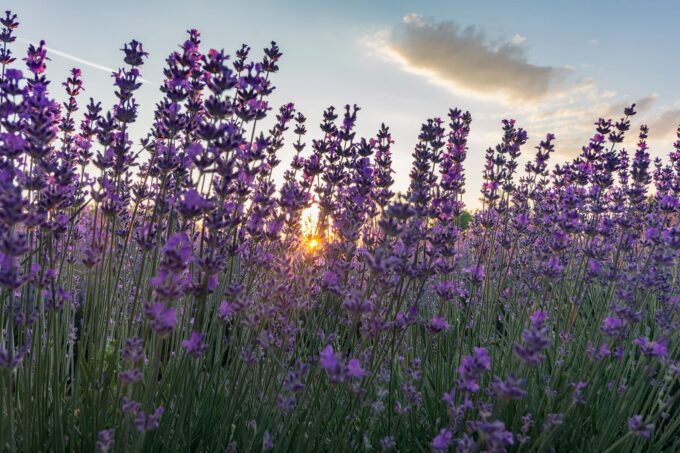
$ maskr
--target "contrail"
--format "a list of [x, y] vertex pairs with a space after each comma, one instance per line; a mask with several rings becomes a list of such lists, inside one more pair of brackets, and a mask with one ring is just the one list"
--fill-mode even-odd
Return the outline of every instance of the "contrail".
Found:
[[[45, 49], [50, 53], [86, 66], [106, 72], [111, 73], [115, 72], [114, 68], [110, 68], [91, 61], [85, 60], [79, 57], [66, 53], [50, 47], [45, 46]], [[152, 86], [158, 86], [158, 85], [146, 79], [140, 77], [138, 80], [142, 83]], [[38, 44], [32, 41], [21, 38], [17, 38], [17, 40], [26, 44], [37, 46]]]

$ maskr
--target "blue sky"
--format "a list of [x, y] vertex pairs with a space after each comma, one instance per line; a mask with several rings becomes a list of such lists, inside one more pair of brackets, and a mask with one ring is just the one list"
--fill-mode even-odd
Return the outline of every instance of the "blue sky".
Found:
[[[142, 72], [145, 79], [160, 84], [164, 59], [185, 37], [187, 28], [200, 29], [205, 50], [211, 47], [233, 51], [243, 43], [249, 44], [257, 57], [270, 40], [276, 40], [284, 53], [272, 101], [275, 107], [291, 100], [309, 119], [310, 138], [314, 137], [324, 107], [352, 103], [362, 106], [357, 127], [362, 135], [373, 135], [382, 121], [391, 127], [396, 143], [394, 153], [397, 188], [406, 188], [412, 150], [421, 123], [432, 116], [444, 116], [451, 106], [471, 111], [473, 120], [467, 167], [467, 203], [474, 208], [478, 199], [484, 150], [498, 141], [501, 118], [514, 118], [528, 130], [531, 139], [523, 154], [530, 158], [535, 144], [548, 132], [556, 132], [557, 160], [573, 157], [592, 134], [592, 122], [600, 116], [618, 117], [625, 103], [638, 102], [642, 111], [632, 124], [649, 123], [653, 156], [666, 156], [674, 141], [673, 126], [680, 123], [680, 59], [676, 58], [680, 42], [680, 3], [662, 0], [646, 6], [640, 2], [558, 2], [354, 1], [160, 1], [68, 1], [6, 0], [2, 5], [20, 15], [19, 38], [30, 41], [45, 39], [49, 48], [108, 68], [120, 67], [122, 44], [133, 38], [142, 41], [151, 55]], [[70, 66], [83, 69], [86, 92], [110, 107], [114, 100], [109, 74], [52, 52], [48, 72], [55, 96], [59, 96], [56, 82], [64, 79]], [[137, 96], [142, 108], [136, 132], [138, 139], [150, 123], [153, 108], [160, 95], [156, 86], [144, 85]], [[287, 163], [293, 150], [286, 147], [281, 158]], [[14, 45], [24, 51], [24, 42]], [[624, 144], [634, 148], [634, 139]]]

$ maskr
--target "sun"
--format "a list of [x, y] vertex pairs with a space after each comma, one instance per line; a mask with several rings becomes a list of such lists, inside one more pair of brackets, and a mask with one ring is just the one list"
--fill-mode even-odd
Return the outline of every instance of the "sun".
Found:
[[304, 248], [308, 252], [316, 252], [321, 248], [322, 242], [321, 238], [318, 235], [317, 227], [319, 218], [319, 208], [317, 204], [313, 204], [302, 212], [300, 223], [302, 238], [301, 242]]
[[306, 246], [310, 251], [314, 251], [319, 248], [321, 244], [319, 240], [315, 238], [311, 238], [306, 241]]

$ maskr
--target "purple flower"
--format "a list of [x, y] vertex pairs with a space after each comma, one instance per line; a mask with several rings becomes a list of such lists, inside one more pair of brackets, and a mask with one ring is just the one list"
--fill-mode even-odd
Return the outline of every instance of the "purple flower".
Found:
[[129, 384], [141, 381], [142, 379], [142, 374], [140, 368], [131, 369], [119, 372], [119, 378], [124, 382]]
[[394, 436], [387, 436], [382, 438], [379, 443], [381, 447], [382, 451], [390, 451], [395, 449], [397, 444], [395, 439]]
[[320, 352], [320, 364], [323, 369], [328, 370], [333, 369], [337, 367], [339, 363], [338, 359], [334, 353], [332, 345], [328, 345]]
[[46, 67], [45, 61], [48, 60], [47, 55], [47, 51], [45, 47], [45, 41], [41, 40], [38, 47], [36, 47], [32, 44], [30, 44], [28, 49], [27, 56], [24, 60], [28, 69], [32, 72], [37, 76], [41, 74], [45, 71]]
[[467, 275], [471, 282], [479, 284], [485, 279], [486, 271], [484, 265], [472, 265], [463, 269], [463, 273]]
[[583, 393], [587, 386], [587, 382], [578, 381], [569, 385], [573, 388], [572, 397], [573, 402], [577, 404], [585, 404], [585, 398]]
[[436, 333], [446, 330], [450, 327], [445, 317], [441, 316], [438, 316], [431, 319], [428, 325], [428, 328], [431, 332]]
[[604, 320], [601, 328], [602, 332], [611, 337], [616, 337], [621, 335], [625, 326], [624, 321], [621, 319], [609, 316], [607, 316]]
[[133, 337], [126, 340], [124, 349], [121, 354], [122, 359], [130, 361], [136, 363], [144, 360], [144, 340], [138, 337]]
[[190, 189], [185, 192], [182, 199], [179, 204], [178, 209], [181, 215], [186, 219], [191, 219], [199, 215], [203, 212], [211, 209], [212, 205], [210, 201], [206, 200], [194, 189]]
[[166, 335], [173, 330], [177, 323], [177, 318], [176, 309], [167, 307], [162, 303], [156, 303], [154, 304], [146, 304], [144, 310], [146, 316], [150, 319], [152, 328], [158, 333], [163, 336]]
[[62, 310], [66, 302], [70, 302], [73, 301], [73, 297], [72, 293], [67, 291], [60, 287], [54, 292], [47, 289], [43, 291], [43, 297], [44, 297], [46, 306], [51, 309], [58, 311]]
[[164, 258], [162, 264], [164, 268], [174, 272], [179, 272], [185, 269], [191, 260], [193, 252], [192, 249], [192, 245], [186, 233], [181, 232], [179, 233], [174, 233], [167, 241], [164, 247], [163, 246]]
[[9, 30], [13, 30], [17, 28], [19, 24], [17, 20], [18, 15], [12, 13], [11, 11], [7, 10], [5, 13], [5, 17], [0, 17], [0, 23], [5, 28]]
[[502, 451], [509, 446], [514, 444], [514, 437], [512, 432], [506, 431], [504, 423], [500, 421], [495, 421], [489, 422], [485, 420], [474, 422], [475, 429], [480, 432], [485, 440], [489, 451]]
[[530, 365], [535, 365], [541, 362], [545, 359], [543, 352], [552, 343], [548, 337], [548, 331], [545, 322], [547, 319], [547, 315], [544, 311], [538, 310], [531, 317], [530, 327], [522, 332], [523, 344], [514, 344], [513, 349], [517, 356]]
[[464, 433], [463, 435], [455, 440], [456, 449], [456, 453], [475, 453], [477, 450], [477, 446], [475, 440], [468, 434]]
[[564, 268], [564, 266], [560, 258], [555, 256], [553, 256], [548, 259], [544, 265], [544, 273], [548, 276], [553, 278], [557, 277], [561, 275]]
[[298, 359], [296, 362], [295, 367], [290, 370], [287, 374], [283, 382], [283, 386], [286, 391], [295, 393], [301, 390], [305, 387], [303, 380], [309, 369], [309, 366]]
[[138, 401], [130, 400], [128, 397], [124, 396], [121, 402], [121, 410], [125, 413], [129, 415], [135, 415], [140, 411], [141, 407], [141, 403], [137, 402]]
[[345, 377], [345, 370], [341, 363], [340, 358], [335, 354], [331, 345], [327, 345], [320, 353], [320, 366], [327, 372], [332, 383], [339, 383], [344, 381]]
[[511, 373], [504, 381], [498, 377], [494, 377], [493, 383], [491, 385], [491, 393], [502, 399], [508, 400], [515, 399], [520, 399], [526, 396], [527, 392], [524, 388], [526, 383], [524, 379], [516, 379]]
[[160, 419], [163, 414], [165, 410], [163, 406], [160, 406], [155, 409], [153, 413], [147, 416], [144, 411], [139, 411], [137, 414], [133, 423], [136, 429], [141, 433], [158, 429], [160, 423]]
[[651, 341], [647, 338], [642, 336], [634, 340], [632, 343], [640, 347], [641, 351], [647, 356], [664, 358], [668, 355], [668, 340], [664, 339]]
[[655, 426], [653, 423], [644, 423], [642, 415], [635, 415], [628, 419], [628, 426], [631, 432], [640, 437], [647, 439], [649, 439], [651, 436]]
[[366, 372], [361, 366], [359, 360], [355, 359], [350, 359], [347, 365], [346, 370], [348, 376], [352, 378], [359, 379], [363, 378], [366, 374]]
[[99, 432], [97, 437], [97, 441], [95, 446], [98, 452], [106, 453], [113, 450], [115, 442], [115, 432], [113, 428], [108, 430], [104, 430]]
[[547, 414], [546, 420], [544, 424], [544, 429], [548, 429], [555, 426], [559, 426], [563, 424], [564, 422], [564, 414], [560, 413], [551, 413]]
[[462, 359], [461, 363], [458, 369], [459, 377], [459, 385], [462, 390], [468, 392], [476, 392], [480, 389], [478, 381], [484, 371], [490, 370], [491, 366], [490, 358], [486, 349], [481, 347], [475, 347], [472, 355], [466, 356]]
[[4, 349], [5, 348], [0, 347], [0, 369], [13, 370], [19, 366], [23, 360], [26, 352], [25, 349], [21, 349], [17, 352], [14, 352], [10, 349], [9, 351]]
[[223, 321], [228, 321], [234, 316], [235, 310], [232, 304], [224, 300], [220, 305], [218, 309], [218, 318]]
[[144, 58], [148, 57], [148, 52], [145, 52], [141, 43], [133, 39], [129, 44], [125, 44], [123, 49], [125, 56], [124, 60], [128, 65], [133, 66], [139, 66], [143, 65]]
[[530, 317], [532, 324], [542, 325], [548, 318], [548, 316], [546, 312], [542, 310], [536, 310]]
[[165, 301], [168, 301], [179, 298], [187, 293], [191, 288], [191, 281], [190, 276], [186, 273], [177, 273], [164, 269], [160, 269], [157, 275], [149, 280], [150, 285], [155, 289], [157, 299]]
[[189, 355], [195, 358], [199, 358], [205, 353], [207, 349], [207, 345], [204, 341], [204, 334], [192, 331], [188, 339], [183, 340], [181, 343], [182, 346]]
[[355, 315], [361, 315], [367, 313], [371, 311], [373, 307], [373, 303], [371, 300], [361, 299], [351, 292], [344, 300], [342, 306], [351, 313]]
[[443, 453], [447, 452], [453, 438], [453, 434], [449, 429], [443, 428], [433, 439], [430, 444], [433, 451], [437, 453]]
[[273, 438], [272, 437], [269, 432], [270, 431], [265, 431], [265, 432], [263, 436], [262, 451], [269, 451], [273, 450], [274, 446]]
[[588, 340], [587, 347], [586, 351], [589, 356], [593, 359], [597, 361], [602, 360], [602, 359], [611, 355], [611, 351], [607, 343], [603, 343], [599, 345], [596, 351], [592, 341]]

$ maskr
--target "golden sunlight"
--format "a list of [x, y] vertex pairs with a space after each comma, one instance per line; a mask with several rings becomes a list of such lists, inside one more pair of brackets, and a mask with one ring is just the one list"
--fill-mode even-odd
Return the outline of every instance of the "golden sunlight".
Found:
[[317, 204], [313, 204], [302, 212], [301, 221], [302, 245], [307, 251], [313, 253], [318, 251], [321, 246], [321, 241], [318, 236], [317, 226], [319, 218], [319, 208]]
[[306, 239], [314, 236], [316, 232], [316, 229], [319, 217], [319, 208], [317, 204], [313, 204], [302, 211], [301, 220], [301, 231]]
[[306, 247], [311, 251], [315, 251], [320, 245], [320, 241], [317, 239], [313, 237], [307, 240], [306, 241]]

